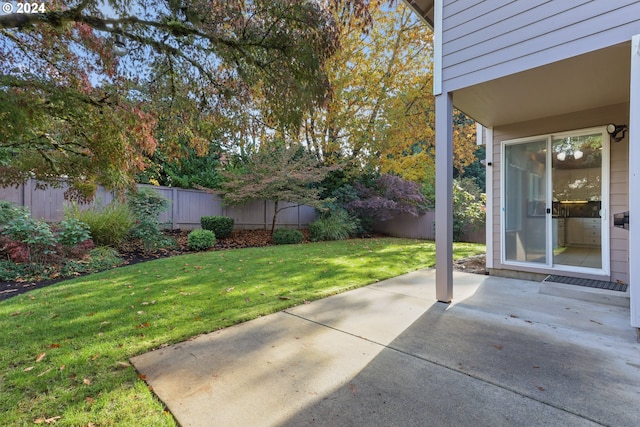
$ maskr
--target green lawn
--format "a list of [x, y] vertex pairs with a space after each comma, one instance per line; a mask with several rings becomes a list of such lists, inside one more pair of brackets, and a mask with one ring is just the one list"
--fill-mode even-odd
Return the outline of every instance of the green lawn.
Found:
[[[199, 253], [143, 263], [67, 281], [4, 301], [0, 305], [0, 411], [3, 425], [25, 425], [56, 420], [56, 425], [85, 426], [150, 426], [175, 425], [174, 421], [128, 363], [129, 358], [153, 349], [303, 303], [418, 269], [433, 266], [435, 262], [435, 246], [434, 242], [389, 238], [380, 238]], [[454, 244], [456, 259], [485, 252], [484, 244]]]

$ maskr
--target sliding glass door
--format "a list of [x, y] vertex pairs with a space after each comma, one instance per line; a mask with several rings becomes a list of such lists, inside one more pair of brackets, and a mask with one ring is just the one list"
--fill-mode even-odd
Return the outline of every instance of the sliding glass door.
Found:
[[603, 128], [586, 130], [503, 142], [502, 195], [502, 261], [508, 264], [520, 264], [567, 271], [609, 274], [609, 233], [607, 220], [609, 171], [608, 158], [609, 140]]

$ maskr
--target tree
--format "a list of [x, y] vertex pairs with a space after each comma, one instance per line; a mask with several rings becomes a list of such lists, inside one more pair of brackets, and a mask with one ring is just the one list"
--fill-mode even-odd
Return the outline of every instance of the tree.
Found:
[[221, 186], [221, 192], [226, 203], [234, 205], [243, 204], [253, 200], [265, 199], [274, 201], [274, 211], [272, 222], [271, 232], [274, 233], [277, 216], [282, 210], [292, 206], [282, 206], [281, 202], [288, 202], [322, 208], [319, 196], [322, 190], [317, 184], [323, 180], [331, 170], [335, 170], [338, 166], [322, 166], [315, 157], [306, 151], [300, 146], [288, 146], [280, 144], [264, 144], [241, 168], [232, 171], [222, 172], [226, 180]]
[[[224, 117], [237, 105], [257, 94], [261, 97], [264, 114], [285, 128], [295, 127], [306, 109], [323, 103], [328, 92], [328, 81], [323, 72], [325, 61], [336, 50], [338, 41], [333, 18], [327, 8], [330, 4], [307, 0], [208, 1], [204, 0], [110, 0], [106, 2], [95, 0], [53, 1], [46, 3], [45, 10], [34, 14], [8, 14], [0, 16], [0, 118], [9, 125], [0, 130], [1, 186], [17, 183], [30, 174], [50, 182], [61, 175], [69, 175], [75, 187], [87, 192], [98, 182], [114, 189], [131, 185], [133, 173], [145, 168], [148, 156], [155, 150], [157, 143], [154, 132], [158, 118], [145, 88], [158, 82], [156, 98], [163, 98], [173, 107], [172, 98], [181, 89], [183, 98], [193, 101], [212, 119]], [[353, 19], [366, 22], [367, 0], [331, 0], [332, 7], [343, 7]], [[183, 115], [169, 115], [174, 121], [167, 129], [187, 130], [194, 109], [187, 109]], [[196, 147], [203, 139], [193, 138]]]

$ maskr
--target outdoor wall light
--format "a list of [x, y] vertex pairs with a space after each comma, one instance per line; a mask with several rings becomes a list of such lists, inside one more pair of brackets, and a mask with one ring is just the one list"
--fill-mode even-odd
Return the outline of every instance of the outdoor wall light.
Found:
[[618, 142], [622, 140], [625, 136], [625, 134], [628, 129], [627, 125], [616, 125], [612, 123], [611, 123], [607, 125], [606, 129], [610, 136], [614, 141], [614, 142]]

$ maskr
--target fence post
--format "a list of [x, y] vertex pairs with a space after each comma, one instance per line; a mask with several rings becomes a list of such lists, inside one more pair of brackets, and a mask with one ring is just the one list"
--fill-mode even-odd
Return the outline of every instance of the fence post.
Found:
[[172, 211], [172, 229], [177, 229], [178, 206], [177, 199], [178, 201], [178, 190], [175, 186], [174, 188], [173, 186], [171, 195]]

